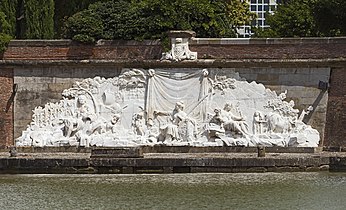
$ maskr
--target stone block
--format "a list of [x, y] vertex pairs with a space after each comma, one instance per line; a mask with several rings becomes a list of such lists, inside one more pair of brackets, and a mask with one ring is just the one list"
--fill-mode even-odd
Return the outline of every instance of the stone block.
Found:
[[118, 148], [95, 148], [91, 150], [91, 158], [139, 158], [143, 157], [143, 153], [141, 148], [139, 147], [120, 147]]

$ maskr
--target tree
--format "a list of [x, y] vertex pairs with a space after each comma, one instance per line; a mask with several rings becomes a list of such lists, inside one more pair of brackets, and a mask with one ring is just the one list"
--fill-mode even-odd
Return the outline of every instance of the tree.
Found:
[[63, 34], [63, 25], [67, 18], [80, 11], [87, 9], [89, 5], [96, 2], [101, 0], [54, 0], [55, 5], [54, 6], [54, 24], [55, 38], [62, 38]]
[[346, 1], [344, 0], [320, 0], [314, 5], [313, 9], [314, 13], [314, 17], [316, 21], [316, 26], [318, 29], [321, 35], [326, 36], [335, 36], [346, 35]]
[[90, 5], [88, 9], [77, 13], [68, 19], [65, 24], [64, 33], [66, 38], [71, 38], [78, 41], [85, 42], [94, 42], [99, 39], [132, 39], [137, 32], [136, 28], [140, 28], [142, 24], [138, 24], [138, 15], [134, 13], [135, 9], [130, 2], [121, 0], [117, 1], [99, 2]]
[[11, 27], [9, 23], [7, 22], [5, 13], [4, 13], [0, 11], [0, 53], [3, 52], [6, 48], [8, 44], [12, 37], [11, 36], [7, 34], [10, 30]]
[[139, 10], [147, 29], [145, 34], [143, 34], [143, 38], [152, 38], [150, 37], [159, 38], [161, 35], [169, 30], [195, 30], [199, 37], [219, 37], [234, 36], [235, 34], [231, 27], [231, 23], [226, 14], [226, 5], [221, 1], [195, 0], [178, 0], [174, 1], [166, 0], [145, 0], [140, 2]]
[[53, 38], [54, 34], [54, 0], [20, 0], [18, 5], [20, 17], [18, 17], [19, 22], [17, 30], [18, 38], [31, 39], [49, 39]]
[[5, 29], [0, 30], [2, 31], [2, 32], [12, 36], [15, 36], [16, 26], [16, 14], [17, 4], [17, 0], [0, 0], [0, 12], [4, 13], [3, 14], [3, 19], [6, 20], [6, 24], [8, 24], [8, 27]]
[[8, 44], [12, 38], [15, 34], [16, 24], [16, 4], [17, 0], [0, 0], [0, 53], [2, 53], [6, 48]]
[[[88, 9], [75, 14], [66, 21], [65, 32], [65, 37], [76, 39], [81, 41], [86, 40], [96, 40], [100, 38], [107, 39], [151, 39], [162, 38], [167, 31], [172, 30], [195, 30], [199, 37], [235, 37], [235, 30], [232, 26], [242, 25], [253, 17], [248, 10], [248, 5], [237, 0], [177, 0], [173, 1], [169, 0], [137, 0], [129, 1], [119, 0], [117, 1], [99, 2], [90, 5]], [[98, 29], [97, 33], [91, 29], [101, 22], [102, 27]], [[91, 17], [96, 20], [95, 22], [87, 21]]]
[[279, 5], [277, 11], [272, 15], [267, 14], [266, 19], [271, 28], [263, 30], [257, 29], [254, 30], [257, 37], [299, 37], [324, 36], [335, 36], [346, 35], [346, 0], [286, 0], [283, 4]]
[[213, 0], [178, 0], [174, 1], [166, 0], [141, 0], [138, 7], [145, 26], [145, 34], [143, 34], [143, 38], [160, 38], [162, 34], [170, 30], [195, 30], [199, 37], [235, 37], [236, 33], [236, 26], [242, 25], [251, 21], [255, 16], [251, 13], [250, 13], [248, 4], [239, 0]]
[[281, 37], [296, 37], [313, 36], [317, 36], [316, 24], [313, 15], [312, 6], [315, 0], [292, 0], [286, 3], [279, 5], [277, 11], [272, 15], [268, 15], [266, 19], [274, 33]]

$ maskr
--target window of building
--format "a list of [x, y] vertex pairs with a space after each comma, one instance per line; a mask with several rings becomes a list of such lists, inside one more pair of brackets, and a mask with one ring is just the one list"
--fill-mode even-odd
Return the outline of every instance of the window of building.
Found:
[[269, 5], [264, 5], [264, 11], [269, 11]]
[[276, 11], [277, 7], [277, 5], [285, 1], [281, 0], [247, 0], [247, 1], [250, 5], [250, 11], [251, 11], [257, 14], [257, 18], [255, 20], [251, 21], [251, 25], [245, 25], [241, 27], [239, 27], [237, 33], [238, 33], [240, 37], [247, 37], [253, 35], [253, 33], [251, 30], [251, 26], [261, 28], [268, 28], [270, 27], [267, 22], [266, 19], [267, 14], [272, 14]]

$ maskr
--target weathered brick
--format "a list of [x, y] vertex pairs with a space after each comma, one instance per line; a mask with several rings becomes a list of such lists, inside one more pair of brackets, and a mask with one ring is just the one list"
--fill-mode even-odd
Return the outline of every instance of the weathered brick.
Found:
[[0, 68], [0, 147], [2, 147], [9, 146], [13, 144], [13, 107], [14, 95], [12, 91], [13, 89], [13, 69], [7, 68]]

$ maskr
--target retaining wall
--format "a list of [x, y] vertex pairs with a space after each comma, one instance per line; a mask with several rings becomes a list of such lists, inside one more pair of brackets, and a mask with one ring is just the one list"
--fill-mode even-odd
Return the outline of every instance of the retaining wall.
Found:
[[[8, 146], [13, 144], [13, 134], [17, 138], [31, 120], [32, 111], [35, 106], [42, 106], [48, 102], [55, 102], [61, 99], [61, 92], [65, 89], [71, 87], [73, 82], [94, 76], [115, 77], [124, 68], [217, 68], [225, 71], [234, 70], [250, 82], [255, 81], [263, 84], [267, 87], [278, 92], [288, 91], [288, 100], [293, 99], [300, 110], [312, 104], [316, 110], [304, 120], [320, 131], [322, 137], [321, 146], [346, 146], [344, 123], [346, 118], [345, 98], [346, 94], [345, 74], [346, 58], [346, 38], [308, 38], [286, 39], [212, 39], [192, 38], [189, 50], [198, 52], [198, 60], [194, 61], [172, 62], [159, 60], [163, 49], [159, 41], [145, 41], [141, 42], [129, 41], [100, 41], [94, 45], [83, 45], [67, 40], [40, 40], [12, 41], [0, 61], [0, 100], [1, 111], [0, 116], [0, 145]], [[319, 81], [330, 83], [329, 91], [319, 89]]]

